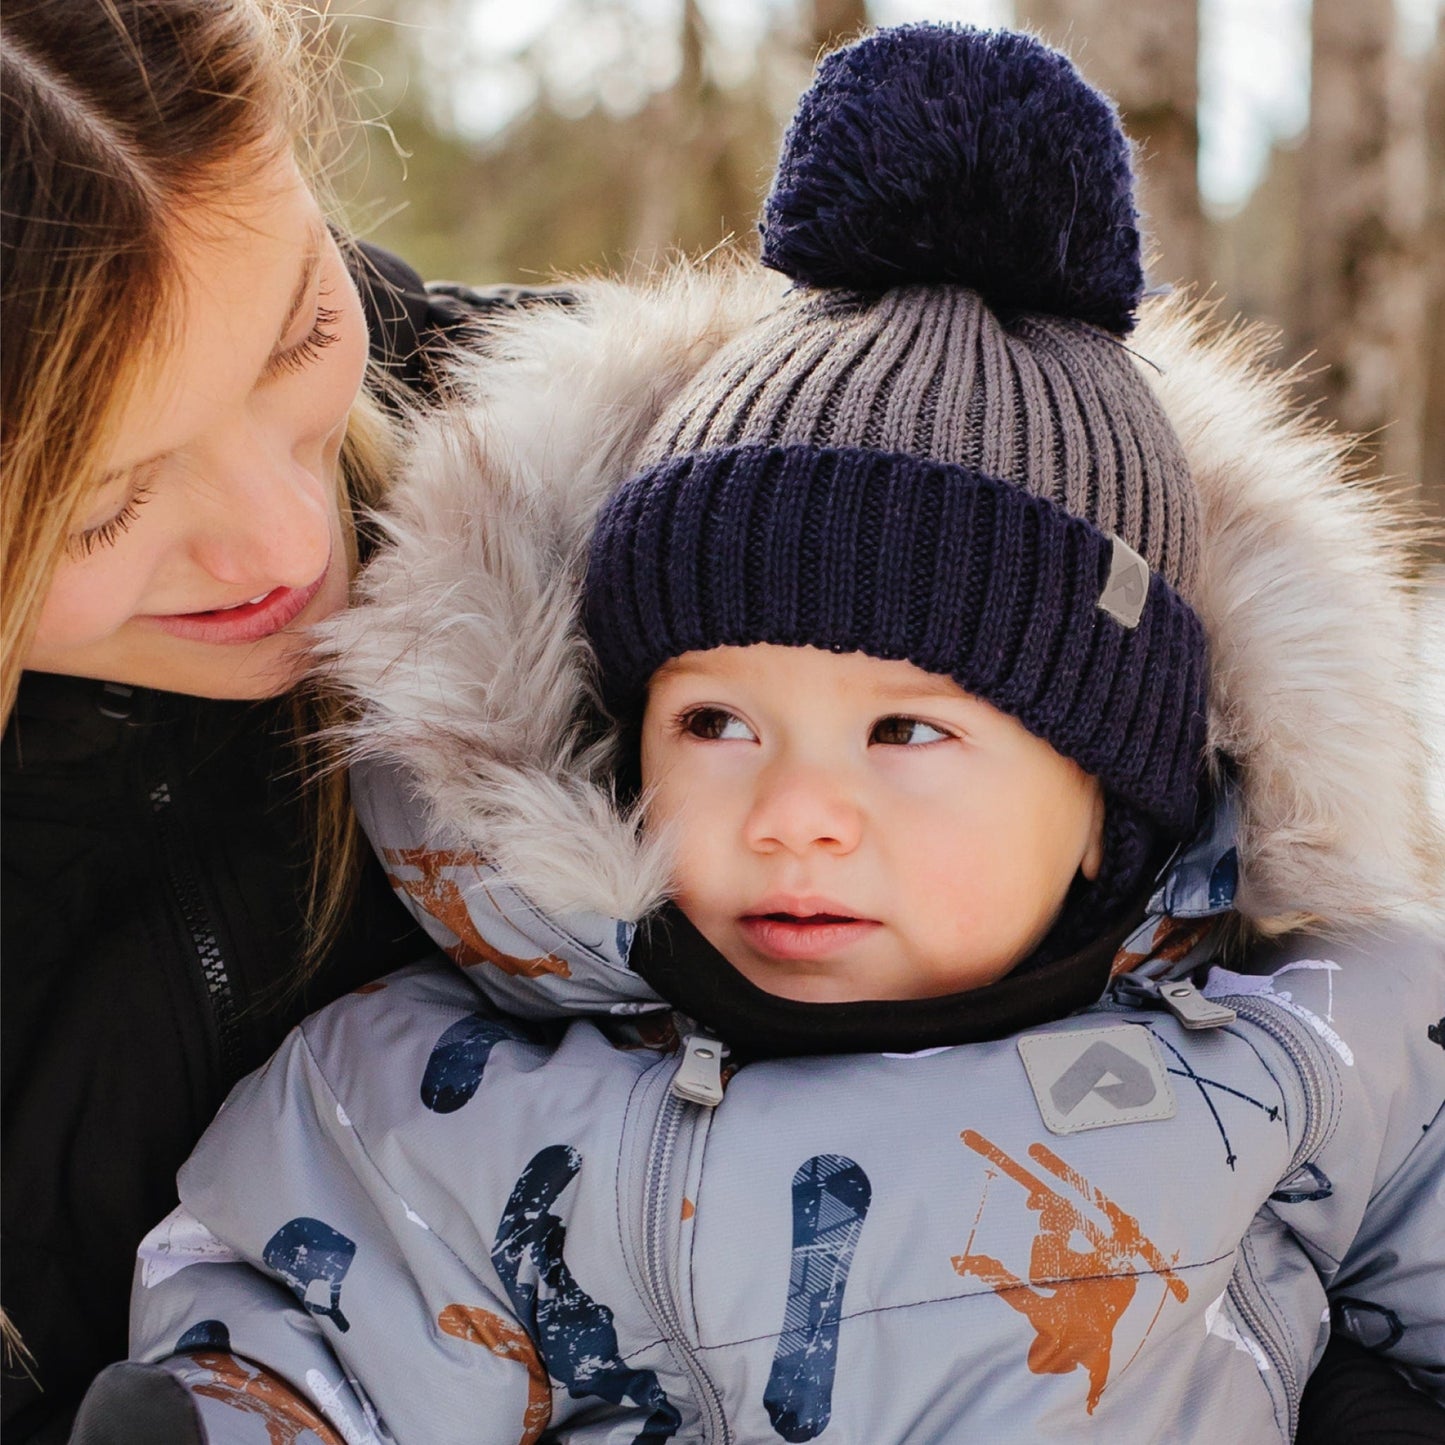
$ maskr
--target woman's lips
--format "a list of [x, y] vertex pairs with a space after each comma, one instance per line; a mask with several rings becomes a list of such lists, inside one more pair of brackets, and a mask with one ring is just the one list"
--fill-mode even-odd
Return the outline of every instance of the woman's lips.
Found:
[[866, 937], [882, 925], [878, 921], [828, 913], [797, 915], [774, 912], [741, 916], [739, 925], [744, 937], [759, 953], [783, 961], [814, 960], [839, 952]]
[[257, 599], [235, 606], [210, 611], [150, 616], [148, 620], [170, 635], [188, 640], [214, 644], [244, 644], [262, 640], [284, 629], [300, 615], [320, 591], [330, 570], [329, 564], [314, 581], [301, 588], [277, 587]]

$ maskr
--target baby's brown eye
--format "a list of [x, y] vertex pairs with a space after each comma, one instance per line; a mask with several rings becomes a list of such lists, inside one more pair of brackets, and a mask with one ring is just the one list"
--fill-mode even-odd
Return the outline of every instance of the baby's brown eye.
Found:
[[937, 741], [948, 736], [942, 730], [918, 719], [901, 716], [888, 716], [876, 722], [870, 734], [870, 743], [888, 746], [915, 746]]
[[683, 729], [688, 735], [704, 740], [750, 740], [753, 736], [750, 728], [734, 714], [722, 708], [699, 708], [687, 714], [683, 721]]

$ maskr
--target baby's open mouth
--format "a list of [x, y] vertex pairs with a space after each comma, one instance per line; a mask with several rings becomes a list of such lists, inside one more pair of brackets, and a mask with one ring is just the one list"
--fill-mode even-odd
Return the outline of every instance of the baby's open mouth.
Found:
[[756, 951], [765, 956], [781, 961], [795, 961], [821, 959], [854, 945], [880, 926], [880, 922], [837, 911], [794, 912], [783, 910], [768, 910], [743, 915], [739, 920], [740, 931]]
[[785, 923], [805, 925], [813, 925], [835, 923], [848, 923], [860, 921], [855, 916], [822, 912], [806, 914], [796, 914], [784, 912], [771, 912], [747, 916]]

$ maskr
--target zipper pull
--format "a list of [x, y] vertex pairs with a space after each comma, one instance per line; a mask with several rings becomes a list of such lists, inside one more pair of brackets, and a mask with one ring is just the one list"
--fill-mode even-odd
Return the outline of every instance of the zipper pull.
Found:
[[1175, 980], [1159, 984], [1159, 995], [1166, 1007], [1186, 1029], [1201, 1030], [1219, 1027], [1234, 1022], [1237, 1016], [1235, 1009], [1208, 999], [1188, 980]]
[[720, 1042], [705, 1035], [689, 1034], [683, 1038], [683, 1057], [670, 1085], [671, 1092], [681, 1099], [713, 1109], [723, 1101], [724, 1091], [721, 1073], [724, 1048]]
[[1235, 1009], [1208, 999], [1189, 981], [1182, 979], [1163, 982], [1131, 974], [1122, 974], [1114, 980], [1113, 991], [1120, 1000], [1137, 1006], [1166, 1008], [1188, 1030], [1202, 1030], [1218, 1027], [1234, 1022], [1237, 1016]]

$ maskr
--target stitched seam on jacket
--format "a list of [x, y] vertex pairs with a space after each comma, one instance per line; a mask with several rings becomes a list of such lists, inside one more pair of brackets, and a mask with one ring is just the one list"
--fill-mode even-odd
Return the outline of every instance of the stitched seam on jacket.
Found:
[[[840, 1313], [838, 1322], [921, 1307], [997, 1296], [1032, 1287], [1115, 1278], [1145, 1279], [1162, 1277], [1158, 1270], [1108, 1272], [1084, 1276], [1050, 1277], [1029, 1280], [1018, 1285], [997, 1289], [988, 1288], [929, 1297], [894, 1304], [874, 1306]], [[776, 1330], [755, 1335], [698, 1346], [699, 1351], [718, 1350], [780, 1338], [785, 1330]], [[1209, 1259], [1197, 1261], [1192, 1264], [1171, 1266], [1169, 1273], [1178, 1274], [1207, 1268], [1232, 1257], [1235, 1251], [1231, 1250]]]

